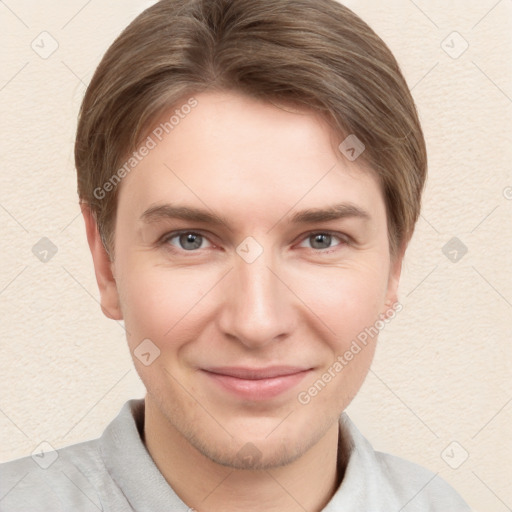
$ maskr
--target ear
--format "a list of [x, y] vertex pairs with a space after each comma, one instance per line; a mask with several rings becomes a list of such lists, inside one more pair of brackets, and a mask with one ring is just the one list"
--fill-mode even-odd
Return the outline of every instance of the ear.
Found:
[[120, 306], [117, 286], [112, 269], [114, 265], [109, 256], [104, 246], [99, 233], [97, 223], [93, 213], [90, 208], [86, 203], [81, 203], [82, 214], [84, 219], [89, 247], [92, 255], [97, 283], [99, 288], [101, 300], [101, 308], [104, 314], [109, 318], [115, 320], [120, 320], [123, 318]]
[[386, 317], [386, 311], [388, 311], [398, 302], [398, 289], [401, 273], [402, 265], [407, 244], [405, 242], [397, 251], [396, 255], [391, 260], [385, 304], [386, 309], [381, 313]]

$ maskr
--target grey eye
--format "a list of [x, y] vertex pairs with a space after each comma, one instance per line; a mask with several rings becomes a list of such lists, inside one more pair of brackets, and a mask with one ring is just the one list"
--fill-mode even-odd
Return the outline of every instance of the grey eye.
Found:
[[202, 244], [203, 238], [201, 235], [193, 233], [184, 233], [179, 236], [179, 241], [181, 248], [187, 250], [191, 250], [198, 249]]
[[317, 249], [322, 249], [329, 248], [331, 245], [332, 239], [332, 235], [319, 233], [310, 236], [309, 239], [311, 243], [312, 248]]

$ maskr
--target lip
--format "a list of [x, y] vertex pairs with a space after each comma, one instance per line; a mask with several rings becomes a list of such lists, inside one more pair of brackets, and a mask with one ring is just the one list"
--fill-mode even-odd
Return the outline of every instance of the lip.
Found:
[[206, 368], [201, 370], [206, 377], [212, 382], [216, 383], [220, 388], [246, 400], [255, 400], [253, 401], [266, 400], [275, 397], [289, 390], [298, 384], [313, 368], [289, 366], [274, 366], [263, 368], [231, 367], [224, 367]]

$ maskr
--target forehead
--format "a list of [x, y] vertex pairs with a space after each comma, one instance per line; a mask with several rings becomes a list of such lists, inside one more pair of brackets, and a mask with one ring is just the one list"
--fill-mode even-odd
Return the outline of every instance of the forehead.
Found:
[[275, 211], [284, 205], [289, 208], [298, 203], [303, 208], [348, 201], [377, 214], [383, 205], [379, 186], [374, 175], [359, 162], [347, 160], [335, 146], [341, 142], [318, 114], [260, 101], [235, 93], [208, 92], [196, 95], [194, 108], [180, 108], [179, 104], [161, 115], [154, 123], [148, 139], [141, 143], [153, 146], [123, 181], [120, 202], [129, 203], [134, 210], [141, 211], [151, 205], [172, 199], [210, 208], [221, 209], [229, 215], [242, 208], [257, 211], [273, 206]]

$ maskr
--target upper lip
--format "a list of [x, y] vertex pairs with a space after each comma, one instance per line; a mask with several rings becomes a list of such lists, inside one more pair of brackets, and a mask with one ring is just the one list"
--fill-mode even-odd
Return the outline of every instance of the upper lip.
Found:
[[255, 380], [269, 378], [273, 378], [290, 375], [306, 371], [312, 369], [309, 367], [287, 366], [270, 366], [272, 367], [259, 368], [237, 367], [218, 367], [204, 368], [203, 370], [208, 372], [242, 379]]

